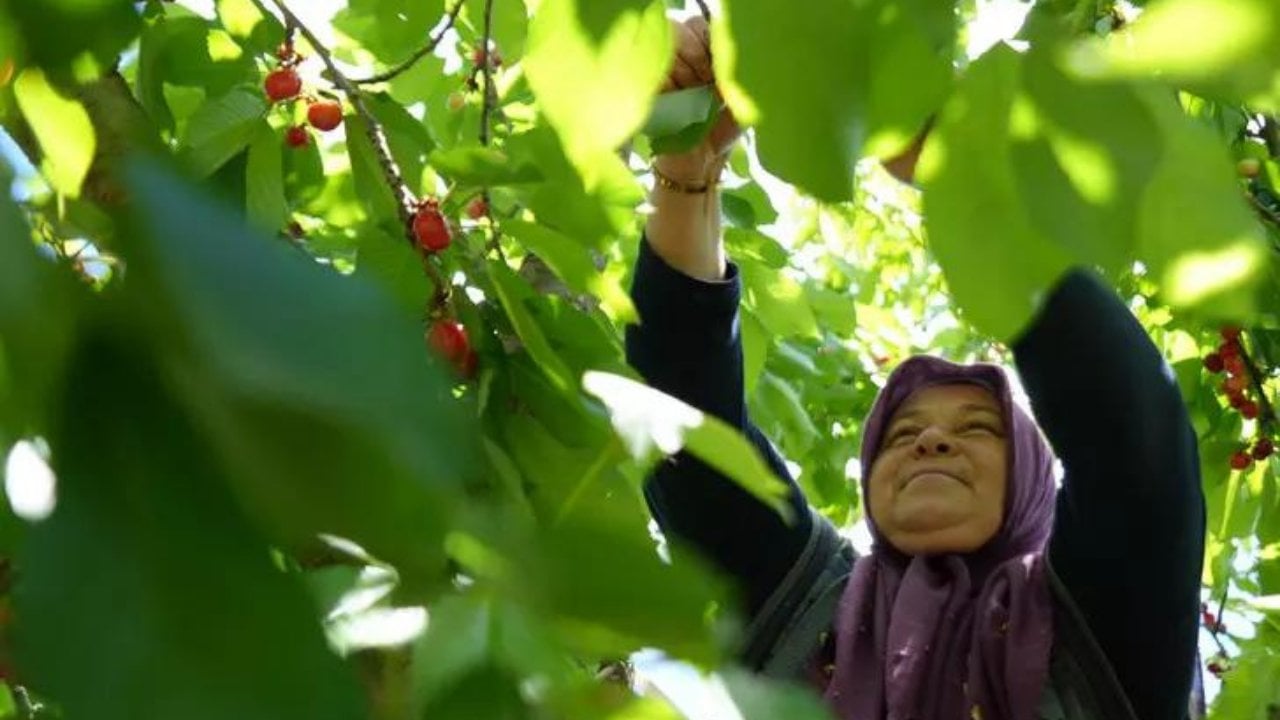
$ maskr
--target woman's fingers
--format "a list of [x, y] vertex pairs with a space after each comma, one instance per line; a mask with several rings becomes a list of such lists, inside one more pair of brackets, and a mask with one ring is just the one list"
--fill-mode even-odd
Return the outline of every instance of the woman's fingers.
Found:
[[710, 53], [705, 40], [700, 31], [686, 23], [681, 26], [681, 31], [677, 41], [677, 57], [683, 61], [693, 73], [700, 84], [706, 85], [714, 83], [714, 76]]

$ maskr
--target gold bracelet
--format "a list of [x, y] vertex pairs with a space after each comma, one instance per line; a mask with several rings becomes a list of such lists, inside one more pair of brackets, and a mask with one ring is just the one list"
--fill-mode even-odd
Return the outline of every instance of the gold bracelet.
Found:
[[651, 170], [654, 176], [656, 185], [665, 189], [686, 194], [705, 194], [717, 185], [717, 180], [713, 179], [705, 184], [699, 185], [692, 185], [679, 182], [667, 176], [657, 169], [656, 165], [651, 165]]

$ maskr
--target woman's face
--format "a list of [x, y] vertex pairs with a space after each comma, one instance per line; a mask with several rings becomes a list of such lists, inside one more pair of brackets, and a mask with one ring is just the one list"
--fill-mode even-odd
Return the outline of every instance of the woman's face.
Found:
[[1002, 521], [1007, 480], [1007, 432], [999, 404], [989, 391], [972, 384], [953, 384], [925, 387], [913, 393], [897, 410], [888, 424], [868, 482], [870, 512], [882, 535], [899, 551], [910, 555], [972, 552], [982, 546], [997, 533]]

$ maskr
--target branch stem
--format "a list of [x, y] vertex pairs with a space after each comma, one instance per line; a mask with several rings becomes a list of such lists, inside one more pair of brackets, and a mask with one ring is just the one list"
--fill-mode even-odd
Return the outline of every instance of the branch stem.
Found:
[[445, 15], [444, 22], [429, 38], [428, 42], [422, 47], [417, 50], [407, 59], [383, 72], [363, 78], [350, 79], [353, 85], [360, 85], [378, 83], [391, 80], [409, 69], [425, 56], [431, 53], [436, 49], [446, 33], [453, 27], [466, 0], [457, 0]]

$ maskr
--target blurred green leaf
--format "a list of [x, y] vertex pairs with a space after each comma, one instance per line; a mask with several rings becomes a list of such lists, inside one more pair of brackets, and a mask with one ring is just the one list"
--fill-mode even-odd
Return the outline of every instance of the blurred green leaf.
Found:
[[998, 45], [972, 64], [941, 116], [923, 154], [918, 175], [925, 188], [925, 217], [930, 246], [945, 274], [953, 298], [963, 309], [967, 320], [981, 330], [1005, 341], [1013, 338], [1024, 328], [1054, 282], [1070, 266], [1070, 257], [1033, 225], [1010, 165], [1015, 110], [1022, 70], [1022, 57], [1005, 45]]
[[812, 690], [797, 685], [765, 680], [758, 676], [735, 670], [722, 673], [727, 688], [744, 720], [830, 720], [831, 716], [827, 708]]
[[427, 42], [429, 32], [440, 19], [444, 8], [444, 0], [352, 0], [333, 17], [333, 27], [353, 40], [388, 66], [399, 63]]
[[60, 193], [73, 198], [78, 197], [85, 178], [91, 167], [97, 146], [94, 128], [87, 112], [79, 101], [67, 97], [51, 86], [43, 73], [36, 69], [27, 69], [19, 75], [14, 84], [14, 91], [18, 104], [36, 136], [43, 154], [43, 167], [50, 184]]
[[1257, 110], [1280, 111], [1280, 58], [1274, 50], [1280, 43], [1280, 6], [1272, 0], [1164, 0], [1152, 3], [1130, 27], [1104, 40], [1085, 41], [1073, 52], [1073, 64], [1082, 74], [1136, 77], [1158, 76], [1181, 87], [1223, 101], [1249, 104]]
[[441, 536], [453, 491], [475, 457], [474, 435], [458, 403], [451, 398], [443, 368], [433, 372], [417, 321], [372, 288], [300, 259], [294, 251], [249, 233], [236, 220], [192, 192], [183, 182], [150, 166], [138, 166], [132, 176], [139, 223], [147, 231], [130, 241], [131, 292], [155, 309], [148, 314], [169, 351], [167, 367], [235, 471], [233, 490], [267, 529], [291, 545], [304, 542], [320, 531], [350, 538], [376, 556], [395, 564], [410, 585], [418, 590], [441, 570], [442, 549], [430, 541]]
[[501, 185], [513, 185], [537, 182], [543, 179], [541, 171], [534, 165], [527, 163], [515, 164], [507, 154], [499, 150], [475, 146], [465, 146], [431, 152], [430, 165], [442, 174], [461, 184], [485, 187]]
[[34, 65], [63, 81], [74, 78], [85, 82], [114, 66], [118, 56], [136, 37], [141, 25], [141, 16], [132, 3], [115, 0], [43, 0], [36, 2], [21, 0], [5, 0], [4, 4], [21, 37]]
[[396, 237], [380, 230], [366, 229], [360, 240], [356, 276], [367, 279], [385, 289], [409, 312], [420, 313], [432, 294], [432, 287], [425, 273], [421, 254], [407, 243], [403, 237]]
[[564, 144], [566, 153], [578, 169], [588, 190], [595, 188], [602, 180], [598, 157], [608, 154], [628, 139], [645, 121], [652, 99], [664, 79], [672, 54], [672, 36], [662, 3], [651, 0], [542, 0], [529, 26], [528, 50], [523, 63], [540, 108]]
[[288, 210], [285, 194], [283, 160], [284, 143], [281, 134], [264, 121], [260, 124], [249, 145], [246, 172], [246, 212], [250, 223], [263, 232], [274, 234], [280, 232], [284, 227], [288, 218]]
[[54, 442], [59, 504], [52, 518], [32, 528], [22, 562], [24, 574], [14, 602], [24, 621], [16, 645], [25, 675], [71, 714], [113, 719], [166, 718], [350, 718], [363, 716], [363, 702], [355, 680], [326, 646], [301, 587], [271, 566], [265, 542], [253, 531], [226, 490], [217, 459], [195, 423], [181, 411], [160, 381], [160, 369], [135, 346], [125, 350], [123, 340], [96, 338], [81, 346], [70, 371], [67, 398]]
[[784, 337], [797, 335], [812, 336], [817, 335], [817, 324], [801, 285], [782, 270], [776, 270], [746, 257], [740, 257], [738, 261], [743, 283], [744, 300], [755, 312], [767, 330], [773, 335]]
[[18, 208], [8, 197], [0, 197], [0, 435], [9, 435], [9, 440], [44, 431], [53, 402], [60, 392], [63, 367], [74, 336], [77, 297], [68, 277], [38, 255], [30, 229]]

